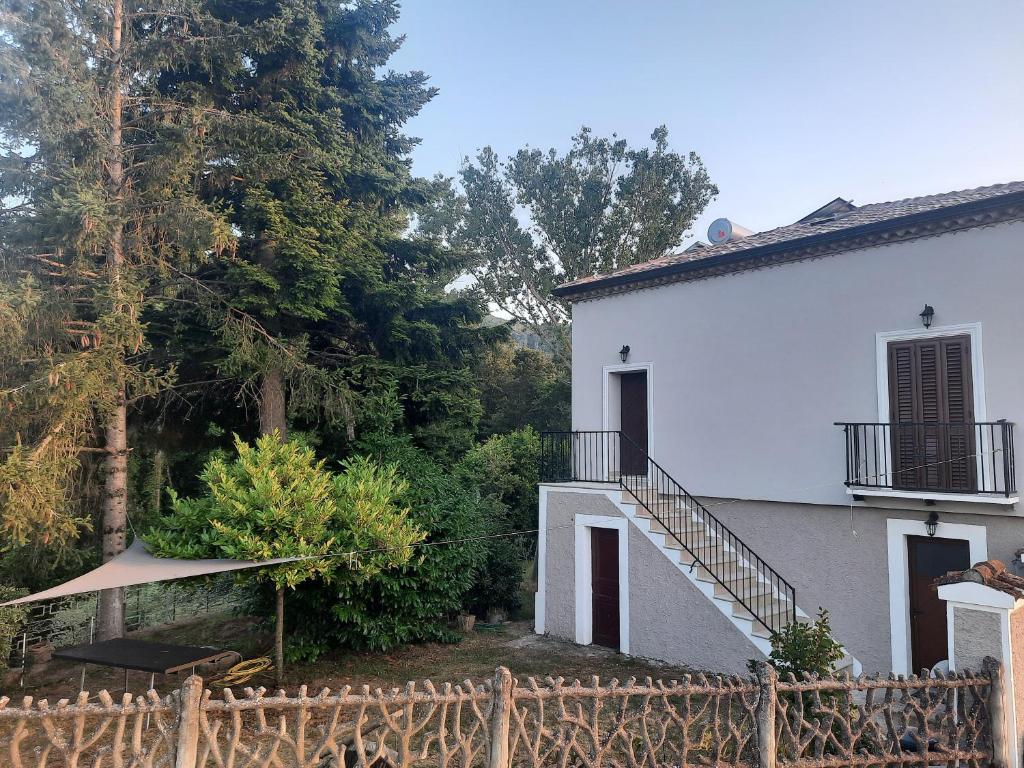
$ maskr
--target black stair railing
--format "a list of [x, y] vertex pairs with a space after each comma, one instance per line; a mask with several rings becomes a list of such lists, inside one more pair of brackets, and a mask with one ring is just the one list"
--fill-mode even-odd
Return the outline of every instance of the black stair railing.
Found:
[[[777, 632], [796, 620], [795, 589], [699, 501], [690, 494], [639, 446], [620, 431], [582, 431], [578, 432], [546, 432], [541, 435], [540, 482], [580, 482], [613, 483], [630, 493], [658, 524], [684, 548], [694, 560], [694, 567], [701, 567], [758, 622], [772, 632]], [[624, 452], [630, 457], [631, 474], [621, 473], [621, 458]], [[638, 467], [644, 467], [646, 472], [635, 472]]]

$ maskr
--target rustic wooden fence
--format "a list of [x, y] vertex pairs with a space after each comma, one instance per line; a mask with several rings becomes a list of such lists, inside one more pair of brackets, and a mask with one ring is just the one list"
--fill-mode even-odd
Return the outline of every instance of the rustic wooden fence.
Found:
[[841, 766], [1006, 766], [1002, 667], [988, 659], [984, 671], [928, 678], [778, 678], [766, 664], [752, 677], [687, 676], [678, 681], [568, 682], [560, 678], [519, 682], [503, 667], [490, 682], [435, 686], [430, 681], [388, 691], [346, 688], [310, 694], [303, 686], [295, 696], [248, 689], [241, 698], [226, 690], [214, 696], [195, 675], [170, 696], [125, 697], [118, 703], [102, 692], [95, 703], [84, 693], [74, 702], [24, 699], [19, 707], [0, 697], [0, 765], [22, 768], [406, 768], [416, 766], [501, 768], [555, 766], [561, 768], [707, 766], [834, 768]]

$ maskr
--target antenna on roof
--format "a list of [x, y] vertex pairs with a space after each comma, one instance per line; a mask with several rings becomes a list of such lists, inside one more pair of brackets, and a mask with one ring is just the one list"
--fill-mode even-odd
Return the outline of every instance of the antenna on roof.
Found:
[[726, 218], [719, 218], [712, 222], [708, 230], [708, 239], [714, 245], [720, 244], [732, 240], [744, 238], [754, 233], [746, 228], [732, 222]]

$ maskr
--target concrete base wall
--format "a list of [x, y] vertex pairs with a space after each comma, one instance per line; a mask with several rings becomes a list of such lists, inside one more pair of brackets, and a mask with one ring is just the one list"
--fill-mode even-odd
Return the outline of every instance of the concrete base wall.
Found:
[[[747, 660], [765, 657], [736, 628], [634, 524], [628, 523], [628, 573], [619, 575], [628, 577], [629, 592], [630, 654], [687, 666], [695, 669], [744, 674]], [[547, 551], [545, 561], [545, 633], [565, 639], [576, 641], [575, 602], [576, 598], [575, 565], [576, 536], [584, 533], [575, 525], [578, 514], [622, 518], [617, 506], [603, 493], [579, 493], [548, 491], [546, 505]]]
[[[703, 499], [709, 509], [795, 587], [799, 607], [813, 616], [821, 606], [829, 609], [835, 636], [869, 673], [893, 670], [888, 521], [924, 521], [926, 511], [711, 499]], [[712, 603], [691, 584], [640, 531], [630, 525], [630, 653], [720, 671], [743, 671], [746, 660], [761, 654]], [[579, 494], [553, 486], [547, 489], [547, 534], [545, 608], [545, 631], [562, 638], [575, 639], [574, 519], [577, 514], [619, 516], [619, 511], [604, 493]], [[951, 525], [979, 526], [983, 534], [986, 557], [1000, 559], [1018, 573], [1016, 550], [1024, 545], [1024, 520], [1014, 514], [964, 514], [941, 504], [931, 508], [940, 514], [939, 535], [952, 530]]]
[[[890, 578], [888, 556], [887, 524], [889, 520], [925, 520], [929, 512], [856, 506], [848, 507], [714, 499], [702, 499], [712, 512], [795, 587], [798, 605], [811, 616], [822, 606], [829, 610], [835, 635], [861, 663], [865, 672], [888, 672], [893, 668], [890, 619]], [[940, 514], [939, 535], [943, 535], [943, 524], [984, 526], [988, 557], [1002, 560], [1011, 570], [1017, 567], [1016, 551], [1024, 545], [1024, 519], [1004, 514], [983, 515], [958, 513], [941, 504], [931, 507]]]

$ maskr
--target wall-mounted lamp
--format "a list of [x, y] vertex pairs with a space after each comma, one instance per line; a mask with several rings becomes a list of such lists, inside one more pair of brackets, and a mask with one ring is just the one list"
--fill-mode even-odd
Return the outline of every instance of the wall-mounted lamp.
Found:
[[630, 351], [630, 345], [623, 345], [619, 352], [620, 359], [623, 363], [627, 362]]
[[936, 534], [939, 521], [938, 512], [932, 511], [925, 522], [926, 532], [929, 537], [934, 537]]
[[934, 308], [931, 305], [925, 304], [923, 311], [919, 315], [925, 328], [929, 328], [932, 322], [935, 312]]

